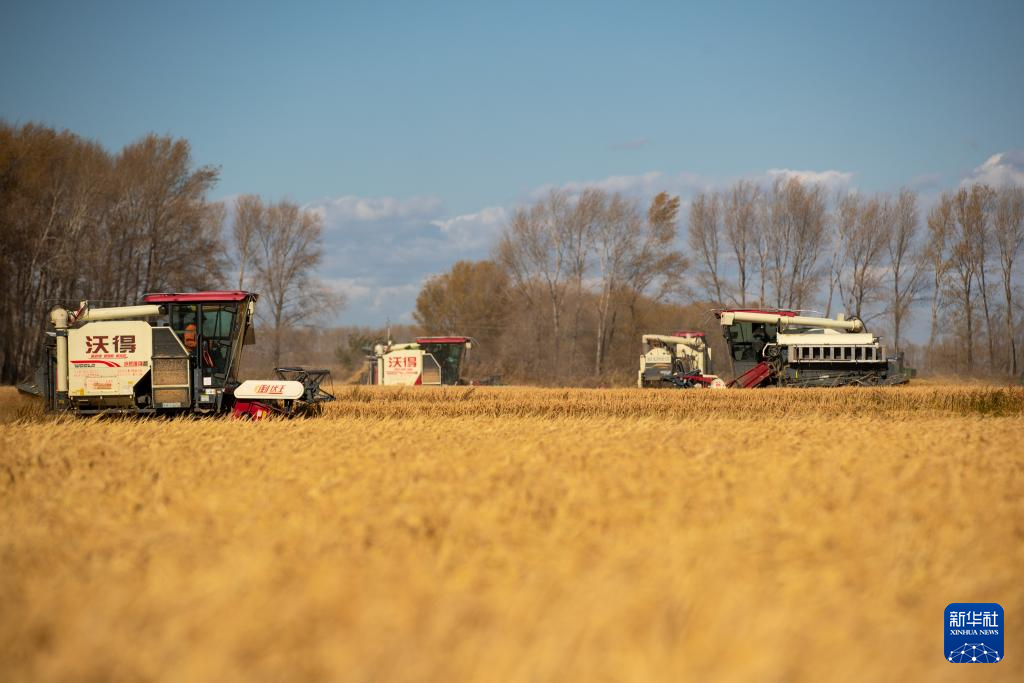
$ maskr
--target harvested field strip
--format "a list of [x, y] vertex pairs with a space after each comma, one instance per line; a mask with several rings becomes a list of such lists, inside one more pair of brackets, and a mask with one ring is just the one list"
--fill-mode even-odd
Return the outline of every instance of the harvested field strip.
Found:
[[974, 387], [901, 387], [879, 388], [726, 390], [550, 389], [452, 387], [439, 389], [355, 387], [339, 390], [337, 402], [328, 407], [327, 416], [400, 417], [465, 417], [477, 415], [496, 417], [543, 417], [552, 419], [594, 417], [650, 417], [688, 419], [715, 417], [762, 419], [816, 415], [843, 417], [860, 417], [876, 414], [895, 419], [929, 415], [940, 416], [974, 415], [1007, 417], [1024, 415], [1024, 388]]
[[[883, 416], [888, 419], [915, 419], [925, 416], [959, 416], [1024, 417], [1024, 387], [994, 387], [918, 386], [881, 388], [713, 390], [566, 389], [550, 388], [490, 387], [401, 388], [356, 386], [336, 388], [337, 401], [328, 405], [322, 418], [361, 417], [376, 419], [423, 417], [443, 418], [488, 417], [536, 417], [552, 419], [572, 418], [647, 417], [686, 419], [720, 418], [769, 419], [815, 415], [842, 417]], [[0, 424], [23, 420], [66, 420], [44, 415], [35, 400], [16, 396], [8, 389], [8, 401], [0, 401]]]

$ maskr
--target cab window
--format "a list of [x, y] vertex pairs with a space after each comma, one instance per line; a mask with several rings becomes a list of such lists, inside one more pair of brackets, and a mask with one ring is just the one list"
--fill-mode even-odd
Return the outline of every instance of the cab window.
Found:
[[236, 305], [204, 305], [202, 312], [202, 334], [205, 339], [226, 339], [232, 337]]

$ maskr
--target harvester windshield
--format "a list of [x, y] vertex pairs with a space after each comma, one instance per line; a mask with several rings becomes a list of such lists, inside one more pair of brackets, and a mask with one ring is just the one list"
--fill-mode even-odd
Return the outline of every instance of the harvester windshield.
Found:
[[736, 322], [726, 328], [727, 339], [734, 361], [747, 362], [759, 362], [761, 358], [761, 353], [767, 343], [773, 343], [777, 335], [777, 325], [757, 322]]

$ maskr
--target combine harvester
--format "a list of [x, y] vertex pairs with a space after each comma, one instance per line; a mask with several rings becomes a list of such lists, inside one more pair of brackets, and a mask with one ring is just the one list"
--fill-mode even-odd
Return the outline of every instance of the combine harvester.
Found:
[[44, 362], [31, 381], [18, 386], [22, 391], [43, 397], [48, 411], [59, 411], [82, 415], [107, 414], [228, 414], [260, 420], [266, 414], [294, 415], [314, 413], [334, 397], [319, 386], [330, 375], [329, 371], [292, 367], [275, 368], [276, 379], [237, 381], [243, 347], [255, 343], [253, 319], [258, 294], [242, 291], [206, 291], [202, 292], [149, 294], [136, 306], [93, 308], [84, 300], [75, 311], [53, 308], [49, 318], [54, 330], [48, 333], [44, 346]]
[[727, 385], [717, 376], [712, 374], [711, 350], [707, 345], [704, 332], [679, 331], [671, 335], [648, 334], [642, 337], [644, 352], [640, 359], [640, 369], [637, 383], [640, 388], [659, 387], [670, 387], [689, 388], [700, 387], [723, 388]]
[[397, 385], [434, 386], [468, 384], [461, 376], [461, 368], [472, 346], [472, 339], [468, 337], [449, 336], [445, 337], [419, 337], [414, 342], [400, 343], [379, 343], [374, 346], [371, 354], [367, 356], [368, 368], [365, 383], [379, 385]]
[[879, 339], [866, 331], [862, 320], [840, 316], [835, 319], [799, 315], [796, 311], [779, 310], [775, 311], [727, 309], [716, 311], [729, 351], [736, 378], [727, 385], [710, 371], [710, 351], [706, 346], [702, 333], [678, 333], [674, 336], [644, 335], [645, 346], [638, 383], [642, 387], [720, 387], [751, 388], [773, 386], [803, 387], [888, 386], [903, 384], [910, 380], [900, 356], [887, 357]]
[[724, 310], [716, 311], [731, 355], [736, 377], [729, 386], [744, 388], [768, 386], [820, 387], [857, 386], [888, 386], [909, 382], [900, 357], [887, 357], [879, 339], [866, 331], [863, 322], [857, 318], [847, 319], [841, 315], [835, 319], [799, 315], [795, 311]]

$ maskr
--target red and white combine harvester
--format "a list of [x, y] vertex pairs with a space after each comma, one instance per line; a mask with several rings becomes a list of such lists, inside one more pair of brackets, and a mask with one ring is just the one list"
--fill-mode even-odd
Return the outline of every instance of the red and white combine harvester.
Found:
[[48, 410], [83, 414], [207, 414], [226, 413], [258, 419], [268, 414], [296, 415], [314, 412], [333, 397], [320, 387], [330, 371], [299, 368], [275, 368], [275, 379], [238, 381], [243, 346], [255, 343], [253, 323], [257, 294], [244, 291], [205, 291], [201, 292], [148, 294], [140, 305], [117, 307], [93, 307], [85, 300], [74, 311], [58, 307], [49, 312], [53, 331], [48, 333], [44, 346], [44, 362], [31, 380], [18, 388], [44, 398]]
[[711, 355], [702, 332], [677, 332], [674, 336], [645, 335], [638, 382], [640, 387], [724, 387], [751, 388], [773, 386], [809, 387], [868, 386], [891, 386], [909, 382], [909, 373], [903, 366], [901, 356], [888, 357], [878, 338], [867, 332], [861, 319], [840, 317], [835, 319], [800, 315], [797, 311], [728, 309], [715, 312], [723, 331], [735, 377], [728, 385], [711, 372]]
[[368, 369], [365, 383], [380, 385], [418, 385], [433, 386], [467, 384], [461, 375], [461, 368], [472, 346], [472, 338], [459, 336], [442, 337], [419, 337], [414, 342], [402, 343], [380, 343], [375, 345], [371, 355], [367, 355]]
[[878, 338], [867, 332], [861, 320], [840, 315], [835, 319], [800, 315], [797, 311], [779, 310], [748, 310], [729, 309], [716, 312], [728, 346], [736, 378], [728, 385], [744, 388], [769, 386], [818, 387], [856, 386], [889, 386], [909, 382], [909, 375], [903, 366], [901, 356], [888, 357]]

